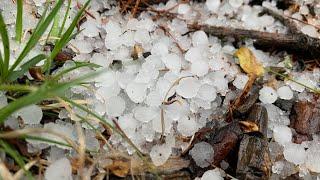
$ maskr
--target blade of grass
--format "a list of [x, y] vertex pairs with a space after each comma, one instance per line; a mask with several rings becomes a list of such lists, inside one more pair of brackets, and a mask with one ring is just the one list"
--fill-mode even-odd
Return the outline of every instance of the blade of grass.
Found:
[[54, 19], [53, 24], [50, 30], [50, 31], [47, 36], [46, 43], [48, 42], [50, 36], [51, 37], [58, 37], [59, 29], [60, 15], [61, 14], [57, 13]]
[[6, 25], [3, 18], [2, 13], [0, 13], [0, 33], [2, 41], [4, 53], [3, 62], [3, 67], [1, 67], [3, 70], [3, 72], [2, 76], [5, 77], [8, 73], [9, 66], [10, 52], [10, 47], [8, 34], [7, 30]]
[[18, 171], [14, 174], [14, 179], [22, 179], [22, 178], [24, 174], [24, 170], [25, 169], [28, 170], [38, 162], [38, 160], [31, 160], [33, 161], [29, 161], [24, 167], [24, 169], [23, 170], [23, 168]]
[[34, 33], [31, 36], [29, 40], [18, 57], [15, 62], [11, 67], [9, 71], [9, 73], [13, 71], [21, 62], [25, 57], [33, 48], [38, 42], [41, 37], [44, 33], [54, 18], [63, 4], [63, 0], [59, 0], [56, 4], [52, 10], [44, 20], [39, 24], [37, 26]]
[[54, 144], [67, 147], [70, 148], [72, 148], [72, 146], [66, 143], [61, 142], [53, 140], [50, 139], [37, 136], [26, 135], [19, 138], [25, 139], [28, 139], [37, 141], [44, 142], [52, 144]]
[[3, 60], [1, 50], [0, 52], [0, 83], [4, 82], [4, 77], [3, 79], [4, 75], [3, 77], [4, 73], [3, 75], [4, 72], [4, 68], [5, 69]]
[[[128, 143], [129, 144], [135, 149], [139, 157], [141, 157], [143, 160], [143, 154], [129, 138], [124, 133], [119, 127], [115, 127], [113, 126], [103, 118], [99, 115], [85, 107], [84, 106], [74, 102], [73, 100], [64, 97], [60, 97], [60, 98], [74, 106], [86, 112], [99, 120], [115, 132], [122, 136]], [[118, 124], [113, 123], [117, 126]]]
[[297, 81], [293, 79], [288, 76], [282, 74], [272, 70], [271, 68], [265, 68], [267, 71], [274, 74], [282, 77], [283, 78], [293, 82], [304, 87], [317, 94], [320, 94], [320, 90], [314, 87], [311, 87], [307, 85]]
[[71, 0], [68, 0], [68, 4], [66, 8], [67, 8], [66, 11], [62, 24], [60, 28], [60, 30], [58, 34], [58, 37], [60, 37], [64, 29], [65, 24], [68, 16], [69, 15], [69, 11], [71, 6]]
[[71, 81], [62, 83], [58, 83], [58, 85], [56, 81], [49, 81], [45, 82], [42, 86], [39, 87], [37, 91], [34, 91], [25, 96], [22, 97], [10, 103], [6, 106], [1, 109], [0, 110], [0, 123], [3, 123], [11, 114], [20, 109], [23, 107], [33, 104], [35, 104], [47, 98], [58, 96], [61, 96], [65, 91], [71, 87], [79, 84], [84, 81], [84, 80], [89, 79], [101, 73], [101, 71], [96, 71], [96, 72], [86, 75], [80, 77]]
[[9, 155], [13, 158], [20, 167], [21, 168], [22, 168], [29, 178], [30, 179], [32, 179], [32, 175], [31, 174], [29, 170], [28, 172], [25, 168], [25, 163], [22, 157], [18, 151], [14, 149], [11, 145], [6, 142], [2, 140], [0, 140], [0, 146], [2, 146], [3, 150]]
[[27, 62], [20, 66], [20, 70], [16, 71], [14, 71], [10, 74], [9, 75], [8, 79], [10, 80], [8, 81], [14, 81], [18, 78], [20, 77], [29, 70], [30, 67], [34, 66], [42, 60], [46, 59], [46, 55], [42, 54], [40, 54], [38, 55], [27, 61]]
[[91, 63], [76, 63], [76, 66], [66, 69], [58, 73], [53, 77], [52, 78], [52, 79], [57, 81], [58, 80], [64, 75], [74, 70], [84, 67], [90, 67], [94, 68], [99, 67], [101, 66]]
[[49, 76], [49, 72], [51, 65], [52, 61], [55, 57], [61, 50], [70, 40], [70, 38], [72, 35], [72, 33], [85, 9], [86, 9], [89, 4], [91, 0], [88, 0], [85, 4], [79, 11], [66, 31], [62, 36], [56, 43], [54, 48], [50, 54], [51, 55], [47, 58], [47, 62], [45, 66], [45, 71]]
[[33, 86], [18, 84], [10, 85], [12, 84], [3, 84], [1, 85], [0, 86], [0, 90], [5, 91], [20, 91], [29, 92], [36, 91], [38, 88], [34, 86]]
[[23, 25], [23, 18], [22, 20], [23, 13], [23, 0], [17, 0], [17, 10], [16, 25], [16, 42], [17, 40], [20, 44], [21, 42], [21, 40], [23, 32], [22, 33]]

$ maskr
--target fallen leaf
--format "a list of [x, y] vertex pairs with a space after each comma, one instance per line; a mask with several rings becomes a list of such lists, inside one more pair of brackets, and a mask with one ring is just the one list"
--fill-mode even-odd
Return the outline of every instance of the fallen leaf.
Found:
[[240, 126], [243, 130], [243, 131], [247, 133], [250, 132], [255, 132], [259, 131], [259, 128], [257, 124], [253, 122], [249, 121], [239, 121]]
[[250, 75], [261, 76], [264, 74], [264, 68], [261, 63], [259, 63], [254, 55], [251, 50], [245, 47], [242, 47], [236, 51], [234, 55], [239, 59], [239, 62], [241, 67], [246, 73]]

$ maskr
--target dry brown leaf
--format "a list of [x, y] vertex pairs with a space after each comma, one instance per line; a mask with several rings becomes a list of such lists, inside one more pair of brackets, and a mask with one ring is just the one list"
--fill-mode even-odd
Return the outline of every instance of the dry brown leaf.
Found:
[[239, 59], [239, 62], [241, 67], [248, 75], [261, 76], [264, 74], [264, 68], [261, 63], [259, 63], [254, 55], [251, 50], [245, 47], [242, 47], [235, 52], [235, 56]]
[[239, 123], [242, 129], [246, 132], [255, 132], [259, 131], [259, 128], [257, 124], [253, 122], [249, 121], [239, 121]]

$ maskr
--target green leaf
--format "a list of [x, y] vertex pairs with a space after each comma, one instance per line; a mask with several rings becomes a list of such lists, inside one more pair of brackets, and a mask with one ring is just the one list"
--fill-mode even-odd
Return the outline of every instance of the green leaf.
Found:
[[72, 36], [72, 33], [78, 22], [78, 21], [85, 10], [89, 4], [91, 0], [88, 0], [80, 10], [77, 14], [75, 18], [74, 18], [72, 22], [66, 31], [62, 36], [56, 43], [55, 46], [50, 55], [48, 58], [45, 68], [45, 70], [47, 73], [48, 75], [51, 65], [52, 61], [65, 45], [70, 41], [70, 37]]
[[23, 31], [22, 33], [23, 29], [23, 18], [22, 20], [23, 12], [23, 0], [17, 0], [17, 9], [16, 26], [16, 42], [17, 40], [20, 44], [21, 42], [22, 37]]
[[0, 145], [7, 154], [12, 157], [15, 161], [25, 172], [29, 178], [29, 179], [33, 179], [31, 173], [25, 169], [25, 163], [23, 159], [23, 158], [18, 151], [14, 149], [11, 145], [6, 142], [2, 140], [0, 140]]
[[56, 15], [63, 4], [63, 0], [59, 0], [56, 4], [52, 10], [45, 19], [44, 19], [42, 23], [40, 19], [40, 25], [39, 22], [33, 34], [32, 34], [23, 50], [22, 51], [15, 62], [12, 66], [9, 71], [9, 73], [13, 71], [21, 62], [33, 48], [38, 42], [50, 24]]
[[13, 71], [11, 74], [10, 73], [8, 78], [9, 80], [10, 81], [14, 81], [18, 78], [20, 77], [29, 70], [29, 68], [33, 67], [34, 66], [42, 60], [46, 59], [46, 55], [42, 54], [40, 54], [36, 56], [31, 59], [25, 63], [19, 68], [21, 69], [17, 71]]
[[3, 18], [2, 13], [0, 13], [0, 33], [2, 41], [4, 52], [3, 63], [3, 67], [1, 67], [3, 70], [3, 74], [0, 76], [6, 76], [6, 75], [8, 72], [9, 67], [10, 51], [10, 47], [8, 34], [7, 30], [6, 25]]

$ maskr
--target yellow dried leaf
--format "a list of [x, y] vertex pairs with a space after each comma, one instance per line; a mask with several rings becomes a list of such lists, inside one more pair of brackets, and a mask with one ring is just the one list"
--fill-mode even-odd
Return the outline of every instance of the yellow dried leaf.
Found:
[[259, 63], [254, 55], [251, 50], [245, 47], [242, 47], [236, 51], [234, 55], [239, 59], [239, 62], [241, 67], [246, 73], [250, 75], [261, 76], [264, 74], [264, 67]]

